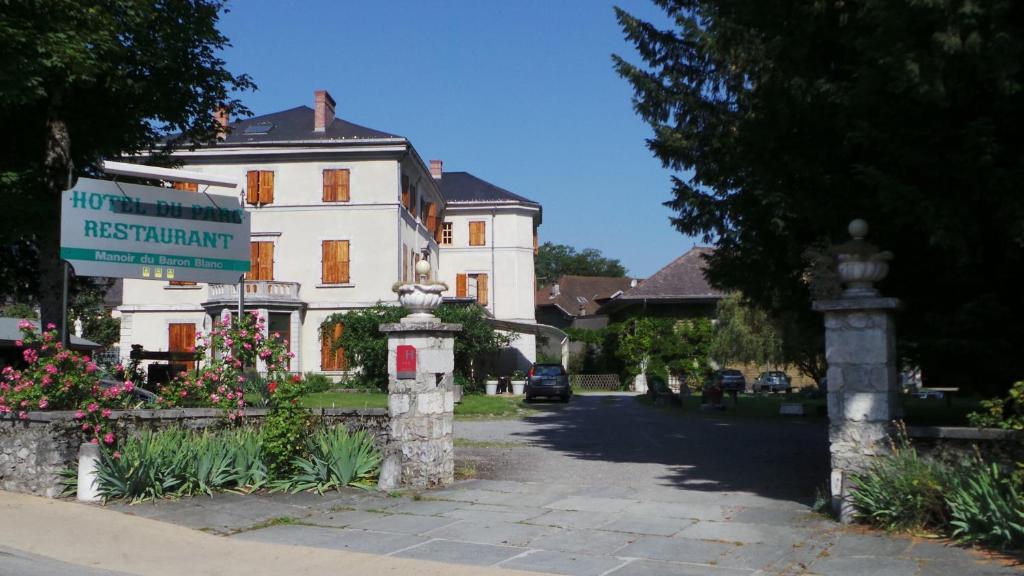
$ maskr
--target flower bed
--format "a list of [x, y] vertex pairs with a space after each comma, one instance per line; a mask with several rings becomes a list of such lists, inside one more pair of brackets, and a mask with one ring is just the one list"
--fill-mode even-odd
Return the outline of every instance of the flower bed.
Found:
[[[197, 335], [196, 352], [201, 361], [197, 370], [182, 374], [156, 390], [155, 410], [127, 410], [143, 403], [135, 397], [136, 384], [120, 366], [115, 380], [101, 380], [99, 367], [87, 356], [64, 349], [52, 324], [39, 334], [29, 321], [21, 324], [24, 368], [5, 367], [0, 380], [0, 487], [7, 490], [55, 496], [59, 490], [60, 472], [76, 461], [80, 442], [102, 444], [105, 455], [111, 456], [145, 430], [175, 428], [259, 427], [260, 445], [271, 478], [290, 478], [311, 454], [307, 440], [313, 431], [328, 429], [342, 423], [352, 432], [364, 430], [375, 445], [382, 448], [387, 440], [388, 417], [385, 410], [307, 410], [298, 403], [304, 391], [301, 376], [287, 373], [287, 343], [276, 334], [267, 335], [264, 320], [252, 313], [225, 323], [215, 322], [210, 333]], [[260, 410], [246, 406], [244, 389], [259, 397]], [[261, 378], [254, 377], [257, 364], [266, 370]]]
[[[77, 463], [78, 445], [91, 439], [89, 434], [82, 431], [74, 411], [31, 411], [24, 415], [8, 414], [0, 416], [0, 489], [53, 497], [60, 494], [61, 471]], [[231, 427], [220, 409], [202, 408], [112, 411], [108, 425], [117, 437], [127, 437], [142, 431], [182, 428], [193, 429], [221, 429]], [[362, 430], [372, 437], [375, 445], [382, 449], [389, 441], [389, 418], [386, 409], [317, 408], [304, 410], [312, 426], [343, 426], [353, 432]], [[246, 426], [261, 427], [270, 409], [247, 408], [246, 413]]]

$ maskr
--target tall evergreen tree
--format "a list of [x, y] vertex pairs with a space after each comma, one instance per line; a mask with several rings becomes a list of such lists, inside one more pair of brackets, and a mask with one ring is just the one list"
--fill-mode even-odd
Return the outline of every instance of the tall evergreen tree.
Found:
[[617, 9], [619, 23], [644, 62], [640, 66], [614, 56], [616, 68], [635, 88], [635, 111], [655, 129], [647, 145], [665, 166], [677, 172], [668, 206], [678, 212], [673, 222], [680, 231], [718, 243], [708, 273], [716, 285], [736, 290], [820, 340], [821, 319], [810, 312], [809, 249], [845, 240], [846, 223], [859, 216], [872, 223], [871, 240], [897, 254], [892, 273], [881, 289], [907, 303], [897, 322], [904, 355], [921, 366], [930, 382], [1001, 389], [1024, 374], [1024, 232], [1024, 142], [1019, 133], [1024, 117], [1024, 4], [1010, 0], [955, 0], [940, 2], [901, 0], [783, 0], [767, 2], [724, 0], [654, 0], [671, 21], [664, 30]]

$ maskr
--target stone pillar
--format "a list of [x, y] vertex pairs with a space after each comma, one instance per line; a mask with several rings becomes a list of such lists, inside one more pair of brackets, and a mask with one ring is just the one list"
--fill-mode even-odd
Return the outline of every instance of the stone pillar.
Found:
[[858, 298], [814, 302], [814, 310], [824, 313], [826, 330], [827, 396], [832, 475], [831, 480], [832, 505], [842, 521], [847, 523], [853, 520], [854, 512], [849, 500], [849, 473], [865, 470], [873, 456], [887, 451], [893, 421], [903, 415], [899, 395], [895, 333], [892, 313], [901, 306], [898, 300], [891, 298]]
[[843, 523], [854, 521], [855, 512], [850, 499], [850, 474], [865, 470], [874, 456], [888, 452], [894, 419], [902, 417], [893, 313], [902, 306], [898, 299], [881, 297], [872, 284], [885, 278], [892, 255], [863, 241], [869, 226], [862, 220], [854, 220], [848, 227], [853, 240], [837, 248], [839, 281], [846, 287], [838, 299], [814, 301], [813, 310], [824, 313], [826, 330], [827, 394], [831, 464], [830, 484], [833, 508]]
[[[390, 441], [385, 454], [378, 486], [382, 491], [398, 488], [426, 488], [451, 484], [454, 480], [453, 414], [454, 406], [453, 376], [454, 362], [454, 336], [462, 327], [457, 324], [446, 324], [439, 322], [406, 322], [404, 318], [402, 323], [381, 325], [380, 330], [388, 334], [388, 349]], [[411, 372], [398, 372], [398, 355], [400, 346], [411, 346], [415, 351], [415, 369]]]

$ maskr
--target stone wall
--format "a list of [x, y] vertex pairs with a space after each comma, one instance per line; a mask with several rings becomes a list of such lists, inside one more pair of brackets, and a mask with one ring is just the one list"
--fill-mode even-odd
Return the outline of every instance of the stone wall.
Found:
[[[66, 411], [30, 412], [27, 421], [7, 416], [0, 417], [0, 489], [53, 497], [60, 494], [60, 473], [70, 466], [76, 464], [79, 445], [85, 440], [73, 412]], [[116, 411], [111, 416], [120, 437], [141, 430], [156, 430], [177, 427], [192, 429], [219, 429], [228, 425], [221, 409], [169, 409], [165, 410], [144, 410]], [[390, 440], [389, 417], [386, 409], [350, 409], [324, 408], [309, 410], [315, 423], [330, 426], [345, 425], [350, 431], [365, 430], [370, 434], [379, 449], [385, 450]], [[268, 410], [251, 408], [246, 411], [247, 425], [259, 426]]]
[[1008, 470], [1014, 470], [1018, 462], [1024, 462], [1024, 432], [999, 429], [984, 429], [961, 427], [912, 427], [907, 427], [907, 436], [918, 453], [945, 461], [956, 462], [976, 454], [981, 455], [987, 462], [996, 462]]

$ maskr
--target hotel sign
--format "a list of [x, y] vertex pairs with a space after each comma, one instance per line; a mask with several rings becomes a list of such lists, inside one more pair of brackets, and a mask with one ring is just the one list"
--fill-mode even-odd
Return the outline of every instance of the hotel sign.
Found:
[[61, 232], [61, 257], [73, 266], [77, 275], [219, 283], [237, 283], [241, 275], [249, 270], [250, 218], [236, 197], [204, 194], [179, 190], [81, 178], [73, 188], [62, 193]]

